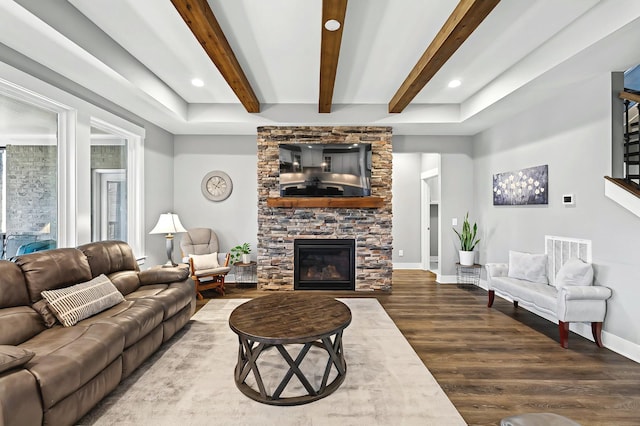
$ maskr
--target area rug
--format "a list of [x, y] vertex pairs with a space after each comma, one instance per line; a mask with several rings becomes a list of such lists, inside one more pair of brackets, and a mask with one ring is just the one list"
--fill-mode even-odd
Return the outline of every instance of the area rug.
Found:
[[377, 300], [372, 298], [339, 299], [352, 310], [352, 323], [345, 329], [343, 338], [344, 350], [348, 370], [345, 380], [335, 392], [322, 399], [305, 405], [278, 407], [255, 402], [240, 392], [235, 385], [233, 374], [238, 352], [238, 338], [228, 327], [228, 318], [234, 308], [248, 300], [244, 299], [211, 300], [197, 313], [188, 324], [78, 423], [85, 425], [291, 425], [465, 425], [464, 420]]

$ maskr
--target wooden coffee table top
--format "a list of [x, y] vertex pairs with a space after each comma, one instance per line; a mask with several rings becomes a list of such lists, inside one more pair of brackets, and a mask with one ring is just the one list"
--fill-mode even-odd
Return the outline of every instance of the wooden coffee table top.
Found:
[[238, 334], [246, 336], [256, 341], [272, 344], [305, 343], [333, 334], [347, 327], [351, 321], [351, 311], [345, 304], [330, 297], [320, 295], [310, 292], [284, 292], [256, 298], [237, 307], [232, 313], [229, 319], [229, 324], [232, 330]]

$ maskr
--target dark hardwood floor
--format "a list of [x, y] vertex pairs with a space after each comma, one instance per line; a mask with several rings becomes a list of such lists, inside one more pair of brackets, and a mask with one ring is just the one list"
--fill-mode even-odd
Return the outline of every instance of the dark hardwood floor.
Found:
[[[584, 425], [640, 425], [640, 365], [605, 348], [599, 348], [592, 342], [573, 333], [569, 336], [569, 349], [561, 349], [556, 325], [521, 308], [516, 310], [511, 303], [497, 297], [492, 309], [486, 308], [487, 292], [479, 288], [435, 283], [433, 274], [421, 271], [394, 270], [392, 294], [351, 292], [327, 293], [339, 297], [376, 297], [382, 305], [469, 425], [497, 425], [502, 417], [524, 412], [552, 412], [566, 416]], [[258, 297], [270, 293], [250, 288], [229, 287], [224, 298]], [[208, 292], [211, 297], [221, 297]]]

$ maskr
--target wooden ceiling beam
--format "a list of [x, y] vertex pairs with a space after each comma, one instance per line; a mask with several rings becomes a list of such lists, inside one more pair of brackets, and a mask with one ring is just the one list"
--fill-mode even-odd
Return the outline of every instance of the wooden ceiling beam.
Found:
[[415, 97], [489, 14], [501, 0], [461, 0], [400, 87], [388, 105], [389, 113], [400, 113]]
[[[323, 0], [321, 48], [320, 70], [319, 109], [319, 113], [330, 113], [337, 69], [347, 4], [347, 0]], [[335, 20], [340, 23], [340, 27], [334, 31], [330, 31], [325, 28], [325, 23], [329, 20]]]
[[247, 111], [251, 113], [260, 113], [260, 104], [251, 86], [207, 1], [208, 0], [170, 0], [194, 35], [236, 95]]

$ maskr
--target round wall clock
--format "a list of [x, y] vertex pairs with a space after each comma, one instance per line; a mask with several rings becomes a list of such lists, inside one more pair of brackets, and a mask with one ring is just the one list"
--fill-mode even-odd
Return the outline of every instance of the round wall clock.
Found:
[[201, 189], [204, 196], [208, 199], [214, 201], [222, 201], [229, 197], [232, 191], [233, 186], [231, 178], [225, 173], [221, 171], [213, 171], [206, 174], [203, 179], [201, 185]]

